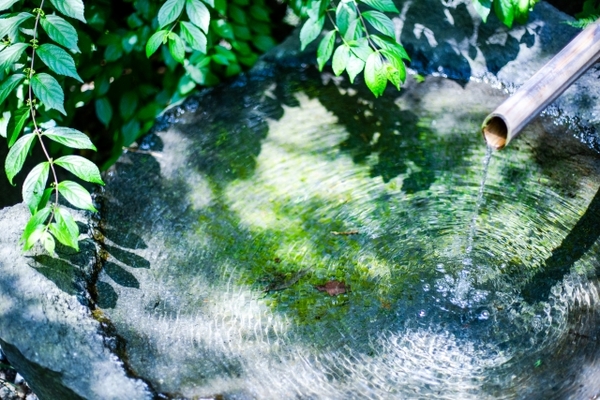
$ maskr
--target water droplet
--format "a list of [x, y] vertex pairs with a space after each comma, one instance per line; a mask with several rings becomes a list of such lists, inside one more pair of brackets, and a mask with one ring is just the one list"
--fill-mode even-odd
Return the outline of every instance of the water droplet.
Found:
[[418, 312], [418, 316], [421, 317], [425, 317], [426, 313], [425, 310], [421, 310]]
[[490, 314], [488, 310], [485, 309], [481, 311], [478, 317], [479, 320], [485, 320], [489, 319]]
[[439, 272], [444, 273], [445, 271], [444, 265], [443, 263], [439, 263], [438, 265], [437, 263], [436, 270]]
[[423, 286], [423, 290], [424, 292], [428, 292], [430, 289], [430, 285], [426, 283]]

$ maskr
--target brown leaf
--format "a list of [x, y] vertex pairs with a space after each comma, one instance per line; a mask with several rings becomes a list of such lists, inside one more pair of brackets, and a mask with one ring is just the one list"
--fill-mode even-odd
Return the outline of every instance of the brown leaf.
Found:
[[347, 289], [346, 284], [342, 282], [335, 280], [333, 280], [328, 282], [324, 285], [319, 286], [315, 286], [317, 290], [326, 292], [331, 296], [333, 296], [345, 293]]

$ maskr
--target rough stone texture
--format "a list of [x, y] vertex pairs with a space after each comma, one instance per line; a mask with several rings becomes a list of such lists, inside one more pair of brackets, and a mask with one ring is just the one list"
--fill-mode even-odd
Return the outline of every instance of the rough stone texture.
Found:
[[93, 318], [87, 305], [83, 277], [89, 274], [95, 260], [95, 247], [88, 237], [81, 241], [81, 254], [61, 253], [61, 259], [53, 259], [43, 254], [40, 249], [24, 255], [18, 241], [28, 217], [28, 210], [23, 204], [0, 210], [0, 346], [11, 363], [25, 378], [32, 389], [40, 399], [145, 399], [150, 398], [146, 385], [142, 382], [128, 377], [121, 363], [110, 350], [99, 323]]
[[[508, 29], [491, 14], [487, 23], [483, 24], [469, 5], [470, 1], [459, 0], [445, 3], [450, 7], [434, 7], [430, 1], [411, 1], [404, 3], [403, 16], [396, 21], [400, 39], [412, 59], [411, 67], [422, 73], [436, 73], [455, 79], [481, 79], [493, 85], [502, 87], [511, 93], [528, 79], [565, 46], [580, 30], [563, 23], [573, 19], [543, 1], [536, 5], [526, 24]], [[597, 130], [600, 125], [600, 86], [598, 82], [598, 64], [585, 73], [552, 104], [547, 111], [551, 115], [579, 128], [579, 138], [600, 152], [600, 143]], [[491, 110], [498, 105], [489, 105]]]
[[[349, 356], [334, 370], [316, 350], [283, 314], [274, 312], [261, 302], [255, 286], [235, 283], [241, 276], [239, 253], [228, 254], [240, 242], [256, 240], [257, 233], [243, 224], [276, 224], [284, 230], [298, 225], [293, 219], [274, 222], [268, 212], [251, 208], [259, 196], [247, 188], [237, 200], [232, 187], [267, 168], [257, 160], [262, 151], [302, 151], [303, 142], [291, 140], [277, 123], [289, 108], [300, 112], [291, 125], [317, 131], [321, 123], [331, 129], [331, 136], [311, 135], [317, 147], [306, 153], [321, 155], [332, 162], [324, 167], [334, 169], [332, 143], [348, 134], [335, 124], [344, 117], [351, 138], [346, 143], [359, 159], [362, 132], [352, 132], [352, 119], [330, 101], [328, 112], [315, 104], [319, 89], [309, 86], [300, 102], [295, 89], [300, 83], [272, 65], [297, 66], [313, 59], [312, 53], [297, 54], [297, 38], [272, 51], [251, 75], [232, 84], [207, 91], [167, 118], [175, 127], [148, 137], [139, 152], [127, 154], [106, 174], [107, 189], [100, 193], [102, 246], [109, 254], [91, 296], [126, 344], [118, 353], [117, 344], [90, 315], [86, 285], [92, 274], [95, 246], [85, 238], [80, 256], [63, 253], [61, 260], [21, 254], [17, 241], [28, 214], [22, 205], [0, 210], [0, 345], [40, 398], [139, 399], [151, 397], [145, 383], [128, 377], [116, 353], [126, 355], [127, 367], [165, 395], [190, 397], [223, 394], [230, 398], [301, 396], [353, 393], [381, 394], [359, 385], [376, 379], [368, 368], [382, 367], [385, 373], [402, 366], [377, 364], [365, 353], [359, 353], [364, 368], [342, 385], [333, 378], [355, 360]], [[527, 25], [509, 31], [495, 22], [483, 26], [463, 0], [442, 8], [437, 1], [403, 2], [402, 17], [395, 21], [401, 40], [411, 55], [415, 70], [465, 80], [476, 77], [511, 90], [523, 82], [576, 34], [577, 30], [558, 23], [566, 17], [544, 3], [539, 4]], [[491, 103], [468, 98], [458, 83], [433, 79], [424, 87], [413, 84], [398, 102], [418, 114], [421, 102], [446, 113], [436, 122], [450, 129], [460, 123], [474, 127], [504, 96], [461, 82], [471, 93], [481, 91]], [[513, 146], [538, 149], [534, 156], [548, 165], [559, 159], [563, 167], [578, 158], [576, 165], [555, 172], [551, 179], [581, 202], [574, 214], [583, 215], [597, 188], [595, 156], [567, 140], [571, 154], [564, 155], [559, 136], [551, 150], [539, 150], [539, 144], [553, 137], [537, 133], [539, 126]], [[588, 127], [596, 124], [596, 78], [593, 70], [557, 101], [553, 112]], [[380, 166], [399, 156], [382, 151], [364, 156], [381, 160], [370, 170], [360, 170], [388, 182], [402, 174], [404, 191], [421, 189], [434, 179], [419, 172], [431, 162], [404, 152], [408, 162], [391, 175]], [[599, 376], [595, 360], [584, 363], [585, 375], [574, 372], [579, 358], [566, 361], [577, 347], [564, 344], [553, 361], [571, 366], [569, 380], [581, 381], [581, 397], [598, 393], [598, 380], [585, 380], [585, 376]], [[589, 337], [596, 337], [597, 312], [568, 322]], [[323, 338], [313, 331], [316, 346], [326, 340], [351, 353], [344, 335]], [[302, 199], [302, 183], [271, 179]], [[560, 380], [560, 369], [550, 378], [534, 375], [532, 389]], [[426, 337], [432, 347], [452, 345], [452, 338]], [[540, 293], [531, 291], [532, 298], [548, 297], [554, 280]], [[260, 237], [259, 250], [280, 245]], [[344, 203], [346, 192], [333, 190], [336, 202]], [[379, 181], [372, 191], [388, 197]], [[356, 90], [341, 83], [340, 92], [351, 93]], [[460, 106], [471, 109], [478, 119], [463, 113]], [[395, 107], [393, 93], [383, 107]], [[575, 170], [584, 177], [569, 183]], [[403, 356], [390, 350], [387, 360]], [[587, 141], [593, 144], [594, 132], [586, 132]], [[326, 73], [321, 79], [330, 83], [336, 80]], [[213, 269], [204, 268], [209, 262], [218, 262]], [[595, 240], [584, 245], [586, 251], [595, 245]], [[323, 176], [324, 182], [335, 188], [335, 183]], [[452, 355], [460, 360], [463, 348]], [[315, 230], [303, 220], [303, 229]], [[314, 364], [322, 363], [328, 367], [319, 370]], [[394, 149], [405, 145], [393, 141]], [[309, 81], [308, 73], [298, 79]], [[294, 176], [284, 170], [281, 176]], [[217, 109], [214, 104], [229, 104]]]

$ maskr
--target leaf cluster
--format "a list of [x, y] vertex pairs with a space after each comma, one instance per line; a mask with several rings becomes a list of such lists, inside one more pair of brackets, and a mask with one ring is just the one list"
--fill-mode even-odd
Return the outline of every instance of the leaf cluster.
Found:
[[[44, 142], [49, 141], [76, 149], [96, 150], [88, 136], [76, 129], [58, 126], [55, 121], [50, 125], [41, 125], [38, 114], [44, 112], [56, 112], [66, 116], [64, 90], [58, 79], [69, 78], [84, 83], [76, 69], [73, 55], [79, 52], [77, 31], [67, 19], [85, 21], [82, 0], [49, 0], [55, 11], [48, 15], [42, 8], [44, 1], [31, 12], [7, 13], [0, 18], [0, 30], [3, 35], [3, 45], [0, 51], [0, 73], [3, 79], [0, 89], [0, 103], [5, 107], [4, 118], [8, 120], [4, 128], [9, 148], [5, 163], [5, 173], [10, 183], [22, 169], [24, 162], [33, 145], [39, 142], [48, 160], [37, 164], [27, 175], [22, 186], [22, 197], [32, 215], [26, 226], [21, 239], [25, 249], [31, 248], [36, 241], [42, 242], [48, 252], [54, 254], [55, 240], [78, 250], [78, 227], [68, 209], [59, 204], [59, 195], [74, 207], [95, 211], [90, 193], [80, 184], [70, 180], [58, 181], [56, 167], [62, 168], [79, 178], [90, 183], [103, 184], [98, 166], [79, 155], [67, 155], [54, 160], [49, 154]], [[1, 0], [0, 12], [14, 5], [15, 0]], [[39, 44], [41, 37], [53, 43]], [[47, 35], [42, 37], [40, 29]]]
[[24, 248], [29, 249], [37, 241], [42, 242], [50, 253], [54, 252], [55, 240], [77, 249], [78, 228], [67, 208], [61, 205], [60, 198], [78, 208], [95, 211], [90, 194], [82, 185], [73, 181], [59, 181], [57, 170], [63, 169], [89, 183], [102, 184], [98, 167], [82, 155], [93, 158], [94, 141], [103, 146], [103, 154], [110, 154], [110, 160], [103, 159], [105, 168], [120, 156], [123, 147], [129, 146], [150, 129], [155, 119], [166, 106], [180, 100], [198, 86], [213, 85], [252, 66], [261, 54], [275, 44], [269, 10], [263, 0], [126, 0], [117, 4], [108, 0], [91, 1], [85, 7], [82, 0], [0, 0], [0, 105], [2, 109], [0, 135], [5, 137], [10, 148], [5, 164], [5, 171], [10, 183], [21, 170], [33, 146], [40, 145], [47, 159], [33, 168], [25, 178], [22, 194], [32, 216], [23, 233]]
[[[84, 6], [83, 0], [0, 0], [0, 136], [4, 136], [10, 149], [5, 162], [5, 171], [10, 183], [19, 174], [32, 147], [39, 144], [46, 158], [27, 174], [22, 189], [23, 198], [32, 215], [21, 238], [26, 250], [39, 240], [50, 253], [54, 252], [55, 240], [76, 249], [79, 232], [76, 223], [60, 198], [77, 208], [95, 211], [90, 193], [80, 184], [71, 180], [59, 181], [57, 170], [62, 169], [91, 184], [103, 184], [98, 166], [88, 159], [96, 149], [94, 141], [111, 157], [102, 159], [105, 168], [119, 157], [123, 148], [131, 145], [151, 128], [155, 119], [164, 108], [181, 100], [199, 86], [211, 86], [252, 66], [260, 55], [275, 45], [273, 16], [264, 0], [124, 0], [116, 6], [113, 0], [97, 0]], [[335, 75], [347, 73], [352, 83], [361, 72], [367, 86], [376, 97], [383, 94], [389, 81], [399, 90], [406, 77], [405, 61], [410, 60], [402, 45], [397, 42], [394, 21], [386, 14], [399, 12], [392, 0], [287, 0], [286, 4], [299, 16], [306, 18], [300, 33], [302, 49], [318, 38], [317, 61], [321, 71], [329, 61]], [[485, 22], [492, 8], [506, 26], [526, 20], [529, 11], [538, 0], [472, 0]]]
[[159, 8], [155, 25], [158, 29], [152, 35], [147, 42], [145, 52], [147, 57], [156, 57], [158, 50], [162, 49], [161, 55], [170, 69], [174, 70], [177, 64], [183, 67], [183, 73], [177, 72], [177, 89], [170, 100], [172, 104], [187, 95], [198, 86], [210, 86], [238, 74], [254, 65], [260, 55], [273, 47], [276, 43], [272, 33], [272, 22], [269, 9], [263, 0], [236, 0], [229, 2], [221, 0], [168, 0]]
[[495, 14], [499, 19], [503, 23], [510, 28], [513, 24], [515, 22], [522, 24], [526, 22], [530, 11], [539, 0], [473, 0], [473, 5], [485, 23], [493, 7]]
[[327, 19], [335, 28], [325, 33], [318, 46], [317, 59], [320, 71], [331, 58], [333, 72], [337, 77], [346, 71], [351, 82], [362, 72], [367, 86], [376, 97], [382, 95], [389, 81], [399, 90], [406, 77], [405, 60], [410, 60], [404, 48], [396, 42], [394, 24], [385, 12], [399, 13], [392, 0], [341, 0], [337, 5], [328, 0], [312, 1], [306, 11], [308, 18], [302, 27], [300, 35], [302, 49], [319, 37]]
[[575, 13], [576, 20], [571, 22], [566, 22], [571, 26], [582, 29], [587, 27], [598, 20], [600, 17], [600, 1], [596, 0], [585, 0], [583, 4], [582, 11], [576, 14]]

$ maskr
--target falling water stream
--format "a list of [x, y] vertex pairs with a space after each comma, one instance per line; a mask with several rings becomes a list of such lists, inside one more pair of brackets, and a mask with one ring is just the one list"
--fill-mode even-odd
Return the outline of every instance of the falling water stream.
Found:
[[[162, 157], [142, 155], [145, 171], [159, 170], [161, 177], [127, 182], [127, 190], [115, 193], [105, 209], [107, 231], [125, 220], [126, 226], [147, 227], [130, 233], [141, 236], [148, 250], [138, 248], [135, 253], [153, 261], [149, 269], [120, 266], [136, 277], [140, 289], [120, 284], [114, 267], [101, 275], [99, 303], [127, 344], [131, 368], [154, 383], [156, 390], [185, 397], [223, 395], [227, 398], [362, 398], [493, 399], [590, 397], [600, 391], [600, 360], [597, 276], [600, 254], [598, 220], [593, 212], [599, 181], [592, 156], [577, 161], [559, 151], [578, 144], [561, 144], [554, 154], [546, 132], [565, 128], [535, 122], [523, 136], [493, 158], [477, 131], [484, 116], [505, 95], [476, 82], [465, 84], [430, 77], [424, 84], [409, 83], [399, 94], [389, 94], [375, 101], [366, 90], [332, 79], [291, 74], [276, 81], [268, 77], [208, 93], [196, 104], [189, 104], [170, 130], [153, 138]], [[153, 193], [157, 186], [179, 188], [167, 208], [156, 195], [140, 201], [138, 193]], [[108, 188], [128, 173], [131, 163], [123, 161], [107, 184]], [[139, 208], [125, 216], [119, 207], [130, 202]], [[319, 289], [330, 283], [344, 289], [331, 294]], [[581, 149], [566, 154], [585, 154]]]
[[483, 163], [483, 169], [481, 181], [477, 196], [476, 206], [471, 221], [469, 229], [469, 235], [467, 243], [466, 253], [464, 263], [469, 265], [471, 264], [470, 255], [472, 251], [473, 246], [473, 242], [476, 231], [476, 226], [479, 210], [484, 200], [484, 194], [485, 184], [487, 177], [489, 165], [493, 154], [493, 148], [488, 146], [486, 152]]

